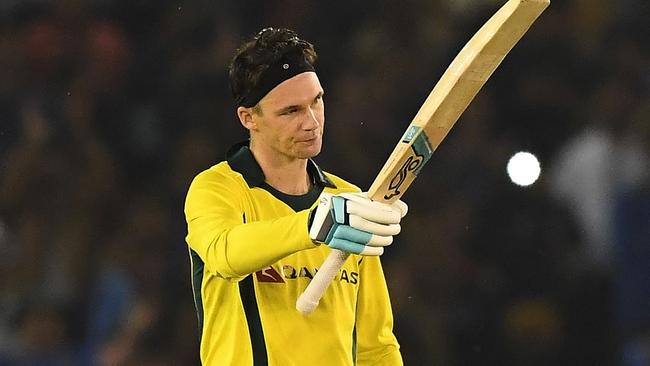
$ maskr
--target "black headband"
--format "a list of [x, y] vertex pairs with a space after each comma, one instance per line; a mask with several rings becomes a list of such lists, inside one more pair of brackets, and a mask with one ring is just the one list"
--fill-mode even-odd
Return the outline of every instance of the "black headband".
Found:
[[313, 65], [307, 61], [302, 52], [294, 52], [283, 55], [276, 63], [269, 66], [263, 73], [257, 86], [250, 90], [248, 94], [242, 96], [236, 101], [238, 105], [245, 107], [253, 107], [267, 94], [278, 85], [284, 81], [304, 72], [311, 72], [315, 71]]

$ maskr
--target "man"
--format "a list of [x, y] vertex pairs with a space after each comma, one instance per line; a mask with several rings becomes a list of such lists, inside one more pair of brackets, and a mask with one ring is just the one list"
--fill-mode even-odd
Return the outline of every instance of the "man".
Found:
[[[250, 132], [250, 140], [233, 146], [227, 154], [228, 159], [199, 174], [189, 188], [185, 209], [193, 277], [193, 287], [201, 334], [200, 360], [206, 365], [402, 365], [399, 346], [392, 331], [392, 312], [379, 256], [400, 230], [399, 222], [408, 209], [401, 200], [391, 205], [371, 201], [355, 186], [320, 169], [311, 159], [320, 152], [324, 122], [323, 90], [313, 67], [316, 57], [313, 46], [289, 30], [266, 28], [239, 49], [230, 66], [229, 77], [240, 123]], [[304, 317], [295, 308], [295, 302], [330, 252], [331, 247], [352, 253], [313, 314]]]

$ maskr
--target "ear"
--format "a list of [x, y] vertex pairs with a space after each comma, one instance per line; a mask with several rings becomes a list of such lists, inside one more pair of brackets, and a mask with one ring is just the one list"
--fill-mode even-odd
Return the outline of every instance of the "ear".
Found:
[[254, 111], [253, 113], [252, 108], [250, 108], [239, 106], [237, 109], [237, 114], [241, 124], [247, 129], [250, 131], [256, 129], [256, 124], [253, 117]]

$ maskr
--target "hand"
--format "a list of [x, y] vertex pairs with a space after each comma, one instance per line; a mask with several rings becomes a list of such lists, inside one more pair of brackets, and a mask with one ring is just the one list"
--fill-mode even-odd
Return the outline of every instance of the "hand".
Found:
[[319, 204], [311, 211], [309, 223], [309, 235], [312, 240], [319, 243], [326, 243], [329, 247], [350, 253], [373, 256], [383, 255], [384, 247], [392, 243], [394, 235], [398, 234], [401, 228], [399, 223], [408, 211], [408, 207], [403, 201], [399, 200], [391, 204], [373, 201], [368, 198], [366, 193], [346, 193], [335, 195], [324, 193], [319, 197]]

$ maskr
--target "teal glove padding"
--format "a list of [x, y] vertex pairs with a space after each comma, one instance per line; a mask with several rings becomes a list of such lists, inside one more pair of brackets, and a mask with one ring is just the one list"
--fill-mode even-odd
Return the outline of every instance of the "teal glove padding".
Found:
[[408, 207], [403, 201], [397, 201], [391, 204], [371, 201], [365, 193], [346, 193], [335, 195], [324, 193], [319, 198], [319, 204], [311, 212], [309, 223], [309, 233], [312, 240], [318, 243], [326, 243], [329, 247], [351, 253], [364, 255], [377, 256], [383, 254], [384, 248], [392, 243], [394, 235], [398, 234], [401, 229], [400, 224], [401, 218], [408, 212]]

